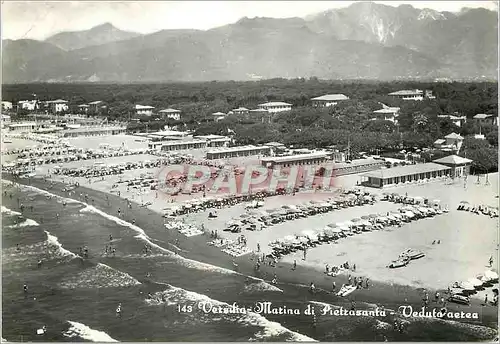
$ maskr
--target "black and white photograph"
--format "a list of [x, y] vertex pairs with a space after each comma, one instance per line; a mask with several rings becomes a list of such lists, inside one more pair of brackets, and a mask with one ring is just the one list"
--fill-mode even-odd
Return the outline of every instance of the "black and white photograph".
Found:
[[499, 247], [498, 98], [498, 1], [2, 1], [1, 6], [1, 116], [2, 342], [498, 342]]

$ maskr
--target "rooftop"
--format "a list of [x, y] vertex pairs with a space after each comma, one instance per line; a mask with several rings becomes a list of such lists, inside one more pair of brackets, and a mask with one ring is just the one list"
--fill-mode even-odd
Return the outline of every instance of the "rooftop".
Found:
[[351, 163], [342, 162], [340, 163], [335, 163], [333, 167], [335, 168], [333, 169], [338, 169], [348, 167], [354, 167], [375, 164], [382, 166], [386, 165], [384, 160], [379, 160], [371, 158], [366, 158], [368, 159], [360, 159], [352, 160]]
[[224, 116], [227, 114], [220, 112], [216, 112], [211, 114], [214, 116]]
[[126, 130], [126, 127], [110, 126], [108, 127], [82, 127], [73, 129], [65, 130], [63, 131], [65, 132], [78, 133], [95, 132], [99, 132], [113, 130]]
[[181, 113], [181, 111], [176, 109], [168, 108], [169, 109], [164, 109], [159, 111], [159, 113]]
[[472, 117], [475, 119], [485, 119], [491, 117], [492, 117], [492, 115], [484, 114], [478, 114]]
[[239, 146], [221, 149], [213, 150], [208, 151], [207, 154], [221, 153], [230, 152], [235, 152], [251, 150], [264, 149], [269, 149], [270, 147], [262, 145], [263, 146], [246, 145], [248, 146]]
[[136, 110], [145, 109], [154, 109], [154, 107], [150, 106], [146, 106], [138, 104], [136, 106], [135, 104], [135, 108]]
[[235, 111], [249, 111], [247, 108], [243, 107], [239, 107], [239, 108], [232, 110]]
[[350, 98], [342, 94], [328, 94], [326, 95], [325, 95], [313, 98], [310, 100], [329, 101], [334, 101], [347, 100]]
[[428, 163], [413, 165], [409, 165], [396, 167], [374, 171], [369, 172], [361, 174], [361, 176], [377, 178], [384, 179], [392, 178], [400, 176], [405, 176], [442, 170], [448, 170], [452, 168], [432, 162]]
[[299, 160], [315, 159], [320, 158], [325, 158], [329, 155], [328, 154], [323, 152], [313, 152], [315, 153], [303, 154], [289, 156], [275, 157], [264, 157], [260, 160], [263, 162], [291, 162]]
[[416, 90], [402, 90], [390, 93], [388, 94], [391, 95], [399, 95], [403, 96], [408, 95], [408, 96], [413, 95], [423, 95], [423, 91], [418, 89], [414, 89]]
[[196, 136], [193, 138], [198, 139], [210, 140], [213, 139], [228, 139], [228, 137], [220, 135], [217, 135], [211, 134], [209, 135], [204, 135]]
[[46, 103], [68, 103], [68, 101], [61, 99], [56, 99], [58, 100], [49, 101]]
[[268, 103], [259, 104], [259, 106], [270, 106], [268, 107], [277, 106], [291, 106], [293, 105], [288, 103], [282, 102], [266, 102]]
[[89, 107], [89, 105], [85, 104], [80, 104], [82, 105], [78, 105], [78, 107]]
[[454, 133], [452, 133], [446, 136], [445, 137], [445, 138], [450, 139], [464, 139], [463, 137], [458, 134]]
[[470, 163], [472, 162], [472, 160], [455, 155], [451, 155], [446, 157], [434, 160], [433, 162], [438, 163], [449, 164], [458, 165]]
[[374, 111], [374, 113], [387, 114], [392, 114], [396, 113], [401, 109], [398, 107], [389, 107]]
[[285, 146], [283, 143], [275, 142], [268, 142], [270, 143], [266, 143], [266, 146], [274, 147], [278, 147]]
[[92, 101], [94, 102], [90, 102], [89, 105], [97, 105], [103, 102], [101, 101]]

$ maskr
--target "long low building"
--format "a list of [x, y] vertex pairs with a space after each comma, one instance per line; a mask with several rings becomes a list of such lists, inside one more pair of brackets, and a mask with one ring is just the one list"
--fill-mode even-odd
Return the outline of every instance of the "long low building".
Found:
[[157, 149], [159, 145], [161, 151], [189, 150], [192, 149], [202, 149], [207, 147], [207, 141], [201, 140], [190, 140], [186, 141], [178, 141], [156, 142], [152, 142], [148, 143], [148, 149]]
[[223, 159], [239, 157], [251, 156], [262, 155], [266, 155], [270, 154], [270, 146], [256, 146], [250, 145], [248, 146], [243, 146], [233, 147], [217, 150], [212, 150], [206, 153], [206, 159]]
[[365, 173], [361, 175], [361, 185], [380, 188], [423, 180], [427, 180], [440, 177], [449, 176], [451, 175], [451, 168], [440, 164], [432, 163], [427, 163], [421, 164], [403, 166], [379, 170]]
[[339, 176], [358, 173], [366, 172], [380, 169], [385, 166], [386, 162], [382, 160], [370, 159], [360, 159], [358, 160], [354, 160], [349, 163], [345, 162], [341, 163], [335, 163], [333, 166], [333, 176]]
[[265, 157], [261, 159], [261, 164], [265, 167], [272, 168], [276, 166], [287, 167], [297, 165], [312, 165], [324, 163], [328, 160], [328, 153], [322, 152], [313, 152], [315, 153], [293, 155], [289, 156], [273, 157]]
[[64, 137], [70, 137], [93, 136], [105, 136], [122, 134], [126, 133], [126, 127], [113, 127], [81, 127], [76, 129], [72, 129], [66, 130], [61, 131], [61, 135]]

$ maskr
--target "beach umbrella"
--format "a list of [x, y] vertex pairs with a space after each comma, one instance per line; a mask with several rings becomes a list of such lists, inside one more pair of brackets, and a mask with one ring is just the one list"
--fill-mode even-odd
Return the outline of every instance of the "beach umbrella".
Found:
[[460, 286], [460, 288], [467, 291], [471, 291], [475, 290], [475, 288], [473, 284], [469, 282], [463, 282]]
[[496, 272], [489, 270], [488, 270], [484, 272], [484, 276], [489, 280], [494, 280], [498, 279], [499, 276], [498, 275]]
[[355, 219], [351, 219], [352, 224], [353, 223], [357, 223], [361, 221], [361, 218], [353, 218]]
[[341, 231], [351, 231], [350, 228], [349, 228], [346, 226], [342, 226], [340, 227], [339, 227]]
[[472, 278], [467, 281], [467, 282], [471, 284], [475, 287], [478, 288], [476, 287], [481, 287], [483, 284], [484, 283], [480, 280], [476, 278]]
[[334, 228], [338, 227], [338, 225], [334, 223], [331, 223], [327, 225], [327, 227]]
[[406, 211], [405, 213], [404, 211], [404, 215], [410, 218], [416, 217], [415, 216], [415, 214], [414, 213], [410, 211]]

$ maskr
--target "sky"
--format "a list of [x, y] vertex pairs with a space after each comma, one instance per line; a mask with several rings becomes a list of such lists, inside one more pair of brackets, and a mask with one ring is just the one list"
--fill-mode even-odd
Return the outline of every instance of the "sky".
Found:
[[[109, 22], [119, 29], [143, 33], [150, 33], [165, 29], [184, 29], [188, 28], [204, 30], [236, 22], [243, 17], [273, 17], [277, 18], [302, 17], [329, 9], [347, 7], [354, 1], [155, 1], [65, 1], [57, 2], [31, 1], [2, 1], [1, 5], [2, 39], [15, 39], [26, 38], [42, 40], [58, 32], [86, 30], [98, 25]], [[462, 7], [481, 7], [498, 11], [498, 1], [375, 1], [373, 2], [394, 6], [409, 4], [417, 8], [429, 8], [441, 11], [459, 12]]]

